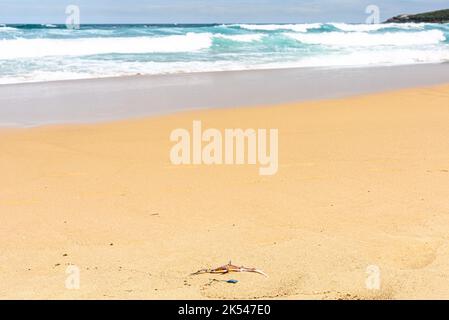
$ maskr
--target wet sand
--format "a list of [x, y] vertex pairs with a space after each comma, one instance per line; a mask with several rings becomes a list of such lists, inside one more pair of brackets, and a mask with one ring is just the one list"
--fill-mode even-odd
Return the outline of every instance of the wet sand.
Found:
[[165, 114], [186, 110], [231, 107], [271, 105], [286, 103], [335, 98], [407, 88], [432, 85], [449, 82], [449, 64], [425, 64], [421, 65], [360, 68], [309, 68], [224, 72], [181, 74], [150, 76], [138, 76], [85, 80], [62, 81], [8, 85], [0, 85], [0, 127], [23, 126], [35, 126], [58, 123], [90, 123]]

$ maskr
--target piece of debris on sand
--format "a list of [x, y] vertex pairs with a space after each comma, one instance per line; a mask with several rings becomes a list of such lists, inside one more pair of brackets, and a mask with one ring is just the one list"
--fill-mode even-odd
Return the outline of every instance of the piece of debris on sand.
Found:
[[228, 264], [214, 269], [203, 269], [197, 271], [197, 272], [190, 274], [192, 275], [207, 274], [205, 273], [212, 274], [226, 274], [234, 272], [242, 272], [257, 273], [263, 275], [263, 276], [268, 277], [268, 275], [262, 271], [258, 269], [232, 265], [231, 260]]

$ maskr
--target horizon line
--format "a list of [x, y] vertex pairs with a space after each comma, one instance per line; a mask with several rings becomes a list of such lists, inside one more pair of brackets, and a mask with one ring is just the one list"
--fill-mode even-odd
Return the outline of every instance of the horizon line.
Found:
[[[147, 22], [128, 22], [130, 23], [122, 22], [118, 23], [110, 22], [102, 22], [100, 23], [96, 22], [80, 23], [80, 26], [87, 25], [219, 25], [242, 24], [257, 24], [261, 25], [266, 24], [309, 24], [320, 23], [324, 24], [331, 23], [337, 23], [360, 24], [368, 24], [365, 22], [355, 22], [339, 21], [335, 21], [305, 22], [269, 22], [271, 21], [263, 22], [205, 22]], [[63, 26], [67, 23], [53, 22], [10, 22], [8, 23], [0, 22], [0, 25], [50, 25]], [[382, 21], [379, 23], [383, 23], [386, 21]]]

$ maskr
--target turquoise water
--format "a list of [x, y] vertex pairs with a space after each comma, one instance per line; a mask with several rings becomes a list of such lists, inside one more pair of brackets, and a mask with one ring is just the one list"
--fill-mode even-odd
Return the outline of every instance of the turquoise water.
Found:
[[376, 25], [333, 23], [318, 23], [314, 24], [245, 24], [221, 25], [217, 24], [199, 25], [82, 25], [79, 30], [68, 29], [63, 25], [0, 25], [0, 83], [8, 83], [101, 77], [140, 74], [157, 74], [191, 72], [302, 67], [333, 67], [437, 63], [449, 61], [449, 24], [380, 24]]

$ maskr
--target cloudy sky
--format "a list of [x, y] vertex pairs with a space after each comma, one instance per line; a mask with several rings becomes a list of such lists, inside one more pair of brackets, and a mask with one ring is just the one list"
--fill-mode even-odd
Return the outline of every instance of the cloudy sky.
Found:
[[65, 6], [72, 4], [79, 5], [81, 12], [81, 23], [192, 23], [253, 22], [258, 23], [273, 22], [364, 22], [367, 16], [364, 9], [369, 5], [376, 5], [380, 8], [381, 20], [403, 13], [414, 13], [449, 8], [449, 0], [125, 0], [0, 0], [0, 23], [64, 23], [66, 18], [65, 13]]

